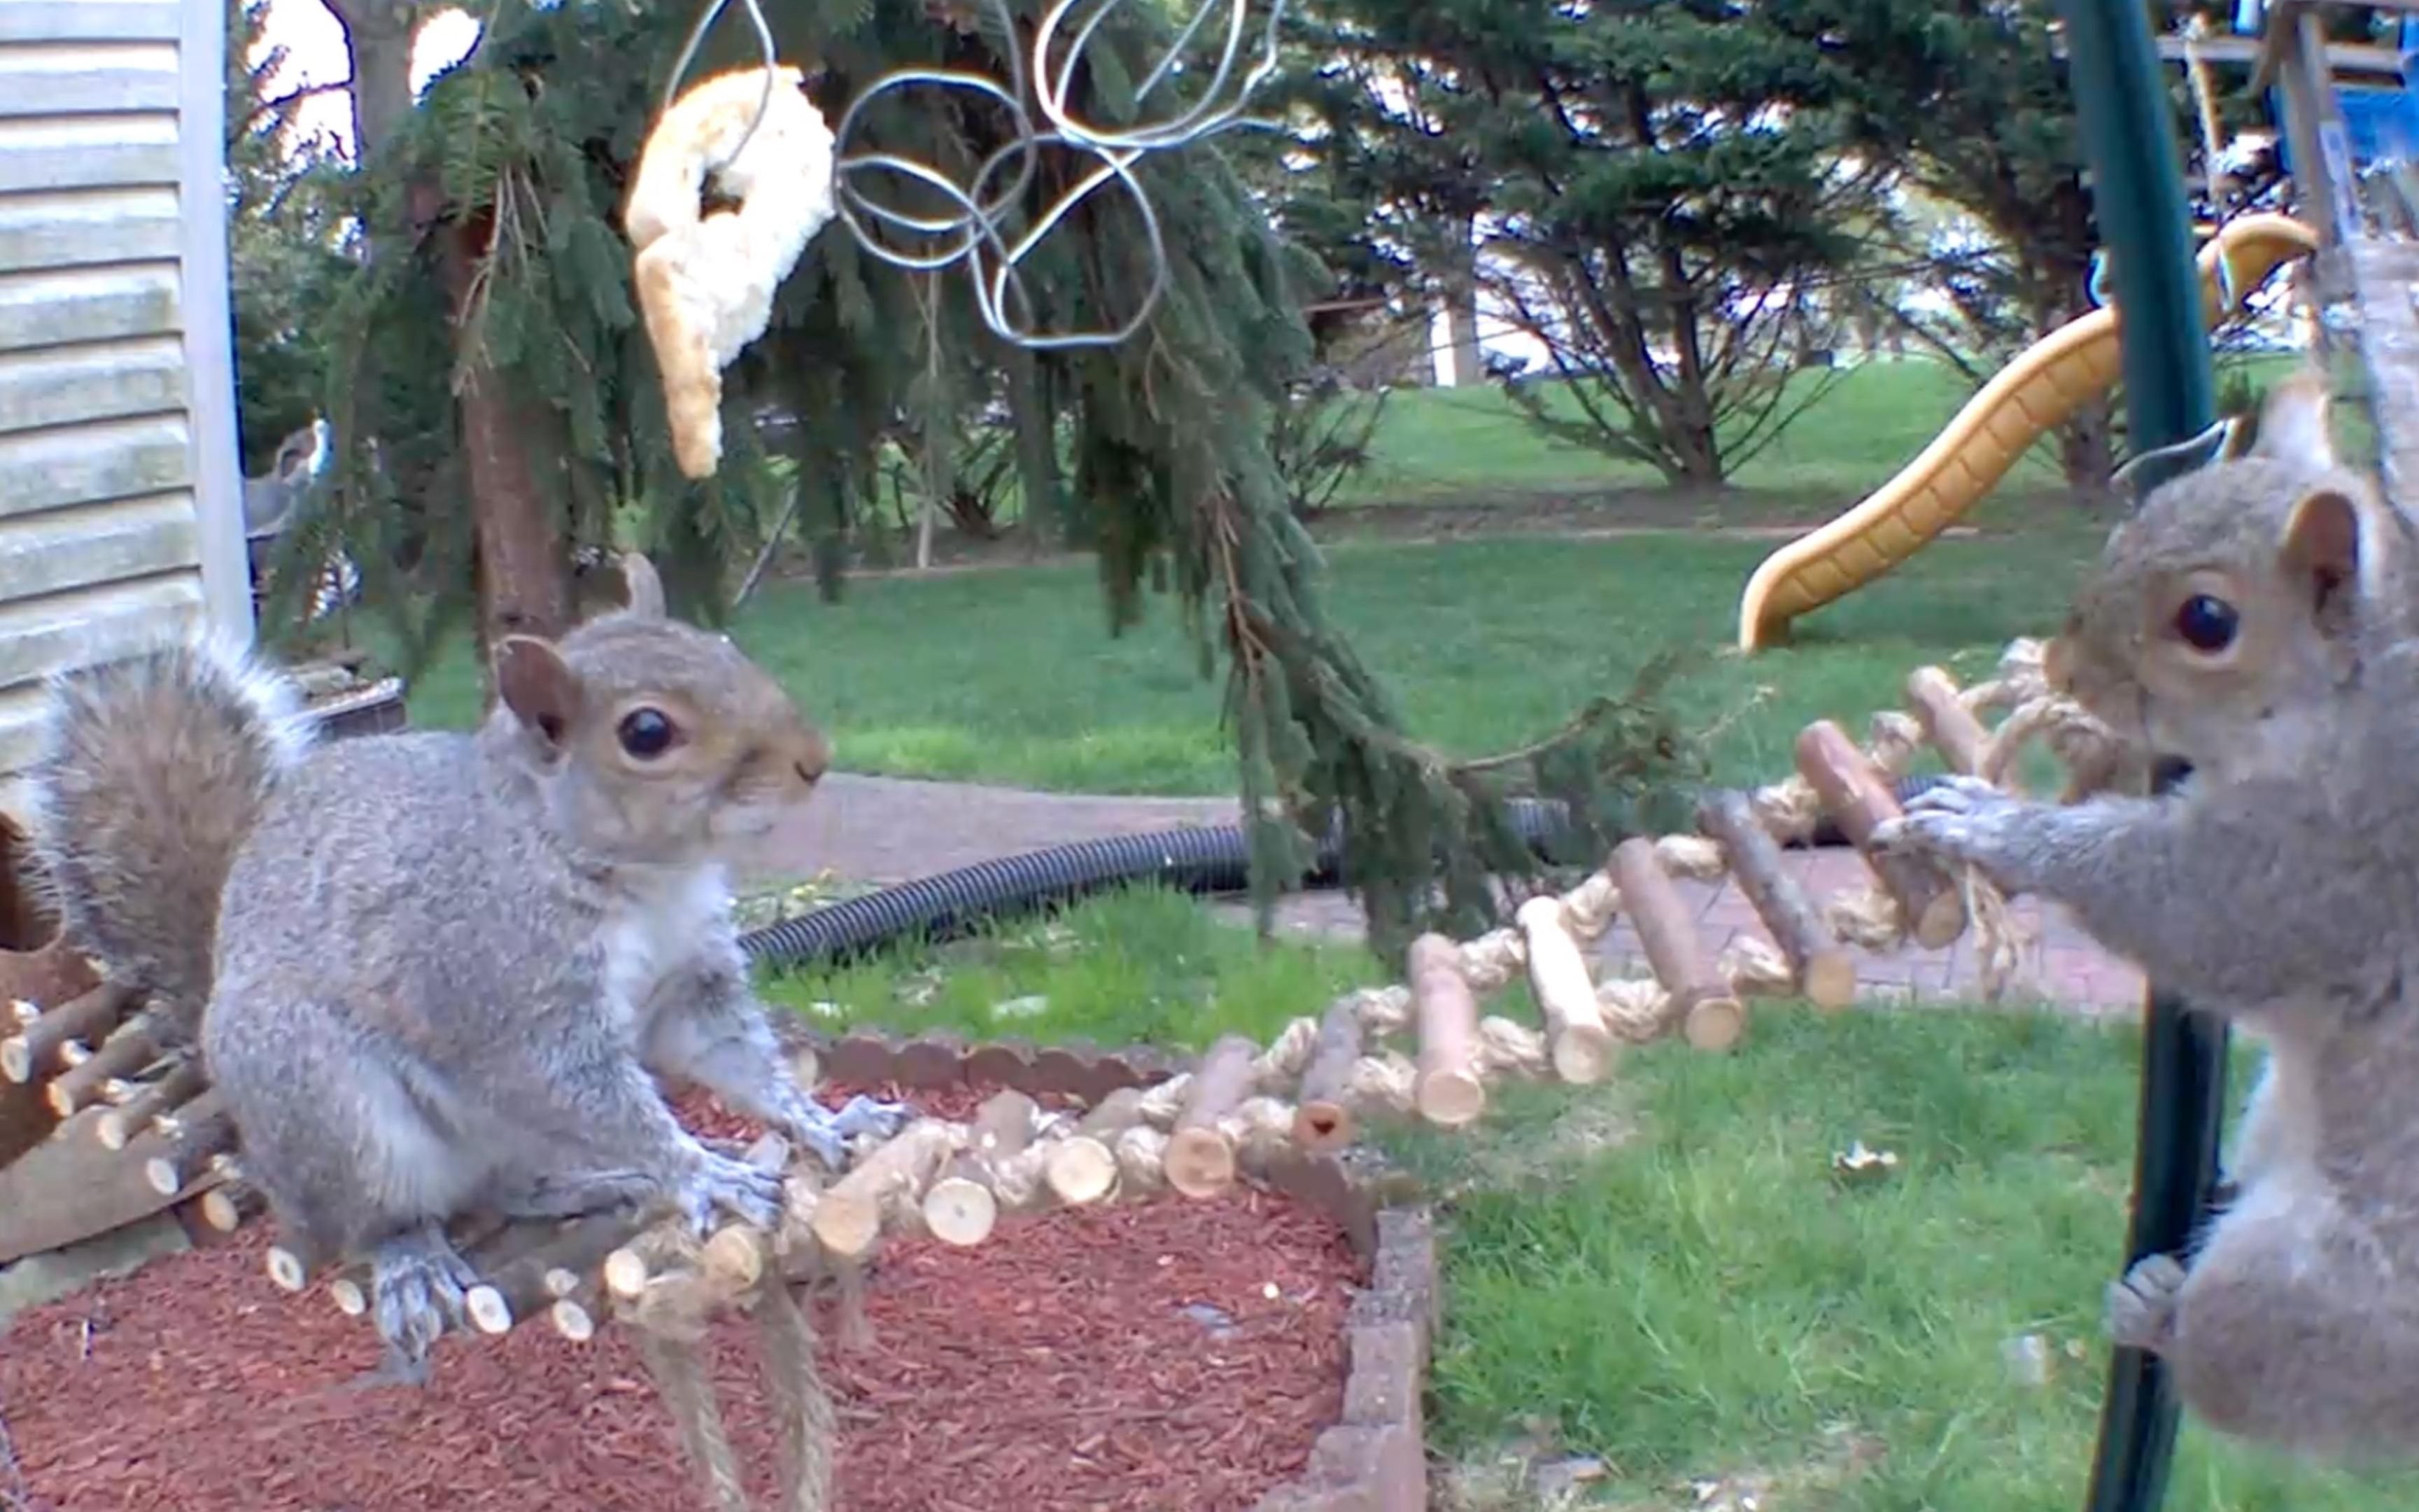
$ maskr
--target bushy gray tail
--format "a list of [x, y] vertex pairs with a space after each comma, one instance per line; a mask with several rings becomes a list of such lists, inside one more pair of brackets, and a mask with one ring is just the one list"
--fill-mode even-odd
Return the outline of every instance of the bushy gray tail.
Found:
[[99, 962], [115, 980], [129, 981], [164, 1001], [174, 1028], [192, 1033], [209, 994], [213, 943], [222, 890], [234, 858], [279, 776], [305, 754], [310, 737], [293, 685], [221, 643], [171, 646], [51, 681], [40, 749], [27, 773], [39, 886], [48, 889], [69, 940]]

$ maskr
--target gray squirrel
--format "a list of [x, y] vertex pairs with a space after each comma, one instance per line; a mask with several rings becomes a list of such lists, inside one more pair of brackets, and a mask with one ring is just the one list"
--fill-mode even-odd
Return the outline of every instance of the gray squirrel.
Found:
[[732, 919], [725, 869], [755, 860], [811, 795], [829, 761], [826, 744], [780, 687], [729, 640], [668, 617], [654, 568], [625, 557], [629, 605], [590, 619], [559, 640], [510, 635], [494, 649], [498, 703], [476, 733], [414, 733], [315, 744], [286, 681], [216, 641], [180, 642], [54, 682], [42, 747], [29, 771], [37, 858], [71, 939], [164, 1003], [171, 1030], [194, 1037], [238, 1128], [243, 1164], [288, 1241], [315, 1258], [366, 1257], [388, 1379], [424, 1380], [426, 1355], [477, 1280], [445, 1234], [446, 1220], [469, 1212], [550, 1218], [625, 1203], [670, 1205], [701, 1229], [718, 1210], [757, 1225], [778, 1218], [779, 1179], [707, 1147], [674, 1121], [654, 1075], [699, 1084], [840, 1165], [848, 1135], [894, 1131], [903, 1110], [861, 1097], [829, 1113], [795, 1086], [751, 988]]
[[2101, 795], [2066, 807], [2025, 801], [1968, 779], [1922, 795], [1876, 837], [1886, 846], [1974, 865], [2003, 888], [2060, 902], [2102, 944], [2139, 964], [2150, 979], [2264, 1040], [2269, 1053], [2226, 1173], [2237, 1192], [2190, 1256], [2148, 1256], [2108, 1288], [2105, 1323], [2114, 1341], [2164, 1356], [2184, 1404], [2215, 1430], [2312, 1458], [2368, 1463], [2419, 1454], [2419, 632], [2412, 527], [2365, 476], [2339, 462], [2329, 440], [2324, 380], [2305, 372], [2272, 389], [2251, 443], [2154, 488], [2114, 532], [2043, 659], [2049, 682], [2137, 741], [2191, 764], [2182, 786], [2164, 797]]

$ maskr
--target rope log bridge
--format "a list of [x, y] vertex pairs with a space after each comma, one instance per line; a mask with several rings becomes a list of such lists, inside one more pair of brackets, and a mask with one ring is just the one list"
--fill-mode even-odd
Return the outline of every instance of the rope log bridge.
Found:
[[[1105, 1092], [1082, 1110], [1046, 1110], [1022, 1089], [997, 1091], [963, 1121], [918, 1117], [885, 1141], [861, 1140], [837, 1179], [768, 1134], [744, 1157], [784, 1176], [784, 1212], [771, 1231], [729, 1224], [700, 1240], [676, 1222], [621, 1209], [558, 1222], [489, 1225], [457, 1236], [481, 1283], [466, 1302], [470, 1328], [493, 1335], [536, 1321], [581, 1343], [609, 1319], [631, 1326], [716, 1508], [747, 1505], [698, 1349], [712, 1318], [732, 1309], [754, 1315], [789, 1440], [785, 1506], [811, 1510], [827, 1504], [832, 1411], [813, 1369], [814, 1335], [790, 1287], [826, 1280], [837, 1284], [844, 1340], [860, 1333], [863, 1269], [886, 1239], [916, 1235], [975, 1247], [1009, 1217], [1173, 1193], [1193, 1201], [1217, 1197], [1287, 1151], [1317, 1157], [1344, 1151], [1371, 1117], [1412, 1117], [1448, 1128], [1481, 1119], [1492, 1086], [1507, 1076], [1586, 1085], [1608, 1077], [1626, 1046], [1673, 1036], [1710, 1053], [1737, 1043], [1750, 997], [1792, 995], [1835, 1010], [1854, 999], [1857, 972], [1848, 946], [1940, 948], [1973, 927], [1990, 995], [2003, 990], [2023, 942], [1988, 883], [1870, 850], [1870, 834], [1899, 809], [1891, 785], [1928, 747], [1952, 770], [2004, 782], [2022, 746], [2042, 740], [2067, 769], [2067, 802], [2122, 779], [2124, 748], [2042, 683], [2039, 642], [2011, 645], [1992, 681], [1961, 690], [1940, 668], [1918, 668], [1906, 682], [1907, 711], [1880, 712], [1862, 748], [1828, 719], [1802, 732], [1792, 776], [1754, 792], [1713, 791], [1698, 806], [1699, 833], [1626, 840], [1573, 889], [1525, 900], [1510, 924], [1464, 943], [1430, 933], [1410, 947], [1405, 982], [1356, 991], [1287, 1025], [1266, 1047], [1233, 1034], [1213, 1042], [1189, 1072]], [[0, 1044], [0, 1097], [41, 1096], [63, 1120], [52, 1140], [86, 1142], [85, 1180], [140, 1184], [220, 1232], [233, 1232], [265, 1209], [241, 1176], [237, 1132], [190, 1051], [162, 1051], [150, 1006], [110, 982], [48, 1009], [13, 1002]], [[1818, 906], [1782, 861], [1782, 846], [1806, 840], [1826, 813], [1868, 859], [1873, 885]], [[1733, 877], [1769, 934], [1707, 952], [1673, 879]], [[1588, 952], [1625, 911], [1639, 935], [1647, 973], [1594, 980]], [[306, 1290], [323, 1267], [282, 1246], [270, 1247], [270, 1279], [289, 1293]], [[365, 1272], [347, 1265], [327, 1274], [326, 1296], [345, 1313], [367, 1317]], [[1480, 1006], [1518, 977], [1537, 1007], [1533, 1025]], [[803, 1085], [817, 1080], [810, 1048], [796, 1069]]]

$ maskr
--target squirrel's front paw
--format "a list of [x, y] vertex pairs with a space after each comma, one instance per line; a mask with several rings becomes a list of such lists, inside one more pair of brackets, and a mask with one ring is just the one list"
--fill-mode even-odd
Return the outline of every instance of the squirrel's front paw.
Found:
[[861, 1134], [886, 1140], [905, 1123], [911, 1110], [902, 1103], [886, 1103], [857, 1093], [835, 1113], [809, 1099], [800, 1098], [802, 1108], [791, 1121], [790, 1134], [800, 1144], [812, 1150], [828, 1168], [838, 1173], [848, 1165], [847, 1141]]
[[1872, 839], [1876, 848], [1889, 852], [1923, 854], [1952, 861], [1976, 864], [1987, 869], [2003, 857], [2027, 803], [1980, 779], [1954, 775], [1940, 785], [1914, 797], [1902, 814], [1876, 826]]
[[2143, 1257], [2128, 1270], [2122, 1279], [2108, 1286], [2104, 1324], [2112, 1342], [2121, 1347], [2154, 1351], [2164, 1350], [2172, 1340], [2178, 1302], [2188, 1273], [2184, 1266], [2169, 1255], [2156, 1254]]
[[777, 1225], [783, 1198], [780, 1175], [709, 1150], [701, 1150], [701, 1159], [684, 1181], [677, 1197], [685, 1216], [701, 1235], [712, 1227], [716, 1211], [727, 1212], [743, 1223], [765, 1229]]

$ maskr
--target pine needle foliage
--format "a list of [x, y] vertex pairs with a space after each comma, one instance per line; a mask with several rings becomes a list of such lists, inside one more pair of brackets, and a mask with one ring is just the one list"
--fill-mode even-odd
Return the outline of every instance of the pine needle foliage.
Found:
[[[1318, 551], [1295, 518], [1269, 446], [1273, 409], [1313, 357], [1300, 305], [1329, 282], [1316, 263], [1280, 239], [1212, 143], [1137, 164], [1168, 251], [1165, 290], [1146, 329], [1120, 346], [1035, 353], [1000, 341], [980, 320], [965, 271], [907, 272], [867, 252], [839, 224], [820, 235], [777, 297], [771, 330], [726, 375], [726, 455], [717, 478], [689, 485], [672, 468], [656, 376], [635, 309], [617, 208], [692, 11], [573, 0], [546, 9], [502, 5], [474, 56], [433, 84], [395, 151], [373, 167], [376, 224], [423, 228], [411, 255], [381, 259], [346, 305], [331, 404], [347, 445], [342, 493], [357, 496], [350, 530], [413, 529], [429, 608], [405, 629], [419, 647], [469, 609], [463, 491], [447, 449], [446, 376], [476, 351], [551, 418], [537, 469], [572, 539], [601, 543], [624, 529], [657, 554], [678, 608], [717, 614], [733, 547], [774, 512], [753, 418], [778, 411], [807, 527], [833, 570], [853, 514], [874, 501], [882, 440], [903, 435], [934, 478], [981, 412], [1006, 406], [1027, 517], [1096, 551], [1109, 634], [1138, 624], [1148, 594], [1168, 597], [1192, 633], [1205, 677], [1225, 659], [1225, 699], [1253, 841], [1254, 896], [1263, 910], [1311, 864], [1317, 837], [1341, 832], [1344, 879], [1369, 909], [1374, 945], [1392, 952], [1420, 928], [1482, 929], [1537, 870], [1501, 800], [1525, 791], [1574, 805], [1566, 859], [1595, 862], [1613, 835], [1674, 822], [1697, 748], [1661, 705], [1662, 665], [1534, 746], [1491, 761], [1456, 763], [1409, 738], [1397, 705], [1325, 612]], [[923, 66], [1011, 78], [1010, 46], [1028, 51], [1040, 6], [1014, 0], [1012, 41], [994, 14], [871, 0], [767, 0], [785, 55], [817, 73], [809, 90], [829, 119], [889, 69]], [[1139, 305], [1151, 275], [1141, 221], [1114, 187], [1088, 199], [1025, 262], [1010, 316], [1048, 331], [1117, 327]], [[852, 149], [899, 153], [967, 181], [1010, 135], [1007, 112], [975, 93], [917, 87], [875, 101]], [[1104, 25], [1072, 97], [1095, 119], [1135, 118], [1135, 89], [1171, 34], [1158, 8], [1134, 6]], [[442, 362], [428, 353], [446, 302], [435, 239], [470, 224], [485, 242]], [[1043, 148], [1022, 213], [1038, 214], [1094, 160]], [[754, 60], [747, 26], [733, 12], [696, 62], [691, 77]], [[866, 193], [919, 214], [944, 208], [903, 179], [868, 175]]]

